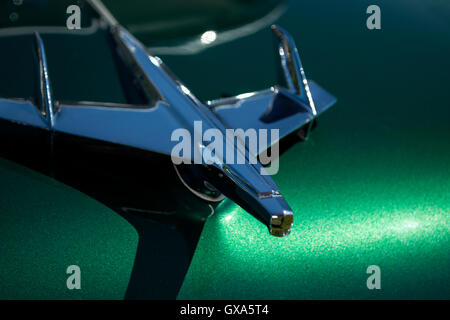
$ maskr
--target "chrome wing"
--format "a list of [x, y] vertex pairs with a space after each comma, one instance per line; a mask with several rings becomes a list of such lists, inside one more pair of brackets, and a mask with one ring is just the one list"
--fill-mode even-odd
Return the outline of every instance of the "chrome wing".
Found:
[[[278, 26], [271, 27], [279, 41], [276, 50], [280, 57], [281, 74], [285, 75], [282, 80], [283, 86], [276, 86], [264, 91], [243, 94], [233, 97], [209, 101], [208, 105], [213, 111], [229, 128], [256, 129], [279, 129], [279, 140], [307, 124], [311, 124], [313, 120], [336, 103], [337, 99], [331, 94], [314, 82], [307, 80], [304, 71], [298, 52], [293, 39], [288, 32]], [[272, 145], [278, 141], [271, 141]], [[309, 129], [305, 132], [309, 135]]]

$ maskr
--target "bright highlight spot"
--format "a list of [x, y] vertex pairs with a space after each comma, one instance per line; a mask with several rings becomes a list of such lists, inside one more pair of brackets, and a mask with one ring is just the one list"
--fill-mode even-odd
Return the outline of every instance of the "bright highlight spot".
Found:
[[183, 85], [181, 83], [180, 87], [183, 92], [187, 95], [190, 95], [191, 93], [189, 89]]
[[[161, 60], [156, 57], [150, 56], [149, 57], [150, 60], [154, 65], [159, 67], [161, 64]], [[132, 50], [133, 48], [134, 50], [131, 51], [135, 51], [135, 49], [133, 46]]]
[[417, 229], [420, 224], [419, 222], [414, 220], [408, 219], [402, 221], [396, 225], [392, 226], [392, 230], [399, 232], [406, 232], [412, 230]]
[[238, 99], [243, 99], [251, 97], [255, 95], [255, 93], [253, 92], [249, 93], [246, 93], [240, 94], [235, 97]]
[[215, 41], [217, 37], [217, 35], [215, 31], [207, 31], [202, 34], [200, 39], [203, 44], [209, 44]]

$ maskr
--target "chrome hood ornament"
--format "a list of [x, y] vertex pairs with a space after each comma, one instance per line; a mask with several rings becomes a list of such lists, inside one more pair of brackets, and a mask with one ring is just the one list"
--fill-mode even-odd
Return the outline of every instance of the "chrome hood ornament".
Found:
[[[315, 119], [336, 102], [334, 97], [315, 83], [307, 80], [293, 39], [283, 28], [273, 25], [272, 29], [277, 41], [276, 52], [279, 57], [283, 84], [266, 90], [202, 103], [168, 69], [158, 57], [150, 55], [146, 48], [131, 34], [115, 20], [113, 16], [100, 1], [90, 0], [90, 4], [98, 14], [104, 28], [111, 34], [115, 48], [150, 102], [147, 106], [119, 105], [105, 103], [79, 102], [68, 104], [55, 101], [51, 86], [52, 76], [48, 69], [44, 42], [39, 33], [34, 34], [39, 64], [40, 97], [37, 105], [29, 101], [0, 98], [0, 119], [46, 130], [52, 135], [63, 134], [135, 148], [146, 151], [171, 156], [174, 144], [171, 140], [171, 133], [180, 127], [194, 133], [194, 122], [201, 121], [204, 129], [217, 129], [222, 132], [229, 128], [279, 129], [279, 140], [300, 130], [308, 137]], [[225, 196], [234, 201], [266, 225], [273, 236], [284, 236], [289, 234], [293, 221], [293, 212], [270, 175], [260, 175], [264, 169], [260, 162], [237, 164], [217, 163], [207, 164], [175, 164], [176, 171], [185, 186], [198, 196], [209, 201], [221, 201]], [[234, 146], [238, 152], [249, 152], [245, 142], [240, 141]], [[271, 141], [272, 146], [279, 141]], [[223, 144], [230, 143], [224, 139]]]

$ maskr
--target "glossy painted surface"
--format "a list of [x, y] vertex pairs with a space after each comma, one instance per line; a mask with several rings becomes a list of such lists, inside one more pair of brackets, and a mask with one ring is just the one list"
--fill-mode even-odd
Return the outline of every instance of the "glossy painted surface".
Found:
[[[2, 256], [0, 278], [0, 299], [123, 299], [128, 286], [138, 245], [138, 234], [132, 226], [114, 212], [83, 194], [59, 182], [4, 159], [0, 159], [0, 214], [0, 251]], [[67, 279], [70, 275], [65, 272], [70, 265], [78, 265], [81, 270], [81, 290], [68, 290], [66, 284]]]
[[[221, 204], [205, 226], [189, 270], [179, 294], [179, 299], [252, 298], [449, 298], [450, 160], [450, 109], [448, 87], [450, 80], [450, 42], [450, 5], [443, 1], [413, 1], [399, 0], [380, 3], [382, 14], [382, 31], [370, 31], [365, 28], [366, 8], [372, 1], [354, 1], [344, 4], [330, 0], [308, 1], [291, 0], [284, 14], [277, 22], [293, 34], [309, 77], [317, 80], [340, 100], [335, 108], [323, 116], [310, 140], [296, 145], [282, 156], [279, 173], [274, 178], [296, 215], [292, 233], [283, 239], [271, 237], [258, 221], [228, 201]], [[27, 218], [28, 202], [31, 206], [34, 192], [25, 198], [22, 193], [35, 173], [2, 161], [2, 181], [1, 205], [6, 216], [33, 245], [26, 244], [12, 231], [3, 233], [2, 243], [17, 245], [5, 255], [14, 263], [1, 265], [9, 268], [2, 282], [14, 284], [21, 276], [34, 284], [20, 290], [22, 299], [27, 291], [42, 295], [64, 284], [66, 277], [64, 266], [80, 253], [91, 268], [87, 274], [93, 282], [107, 274], [102, 285], [83, 298], [123, 297], [135, 254], [136, 232], [118, 216], [107, 220], [108, 209], [91, 202], [78, 222], [92, 233], [78, 235], [70, 223], [54, 224], [48, 215], [56, 206], [67, 222], [85, 211], [81, 209], [89, 200], [59, 184], [56, 189], [52, 188], [53, 179], [45, 179], [36, 187], [45, 195], [59, 195], [35, 206], [36, 221]], [[173, 55], [161, 56], [165, 62], [199, 98], [204, 100], [266, 88], [274, 82], [275, 72], [270, 45], [270, 30], [263, 31], [190, 55]], [[178, 262], [174, 255], [157, 245], [157, 239], [164, 236], [178, 246], [176, 233], [170, 239], [171, 228], [156, 228], [140, 231], [153, 239], [142, 248], [152, 258], [163, 257], [168, 271], [162, 279], [169, 279], [173, 273], [171, 267]], [[91, 225], [113, 227], [123, 238], [123, 255], [112, 254], [98, 260], [97, 251], [116, 244], [117, 233], [111, 234], [100, 227], [93, 231]], [[169, 33], [174, 39], [203, 32], [202, 24], [193, 22], [191, 27], [159, 29], [161, 40]], [[366, 287], [366, 268], [371, 264], [380, 265], [382, 291], [369, 291]], [[41, 221], [45, 221], [46, 230], [56, 237], [74, 237], [74, 240], [52, 243], [57, 250], [48, 250], [46, 233], [36, 233]], [[149, 276], [140, 279], [140, 293], [166, 286], [164, 282], [156, 282]], [[39, 259], [60, 259], [60, 252], [66, 251], [69, 258], [56, 264], [35, 265], [38, 251], [43, 252]], [[89, 245], [74, 246], [75, 254], [70, 251], [78, 236], [89, 239]], [[18, 172], [25, 177], [22, 181], [8, 172]], [[41, 282], [36, 282], [32, 270], [38, 270]], [[242, 8], [230, 6], [237, 15]], [[62, 298], [72, 293], [60, 290]], [[159, 47], [158, 40], [146, 44]], [[57, 202], [65, 196], [69, 197], [65, 203]], [[99, 88], [106, 92], [107, 87], [99, 83]], [[133, 13], [129, 13], [128, 19], [133, 21]], [[207, 24], [208, 31], [216, 26]]]
[[[382, 31], [368, 31], [365, 26], [365, 10], [371, 2], [359, 1], [344, 4], [332, 1], [291, 1], [285, 14], [278, 22], [293, 32], [309, 77], [323, 79], [323, 84], [339, 98], [338, 105], [323, 116], [310, 140], [295, 146], [281, 157], [280, 171], [274, 178], [295, 212], [296, 217], [291, 234], [284, 239], [275, 239], [263, 234], [262, 226], [231, 203], [224, 203], [207, 222], [178, 299], [213, 298], [260, 298], [264, 299], [337, 298], [449, 298], [450, 242], [450, 109], [448, 87], [450, 80], [450, 42], [450, 6], [447, 2], [401, 1], [382, 2]], [[377, 264], [381, 269], [381, 290], [368, 291], [366, 267]], [[237, 73], [252, 69], [255, 86], [262, 85], [263, 81], [254, 61], [240, 62], [229, 55]], [[210, 61], [208, 72], [222, 74], [229, 67], [213, 66], [217, 55], [206, 50], [198, 60]], [[189, 64], [180, 64], [172, 68], [186, 78]], [[165, 61], [173, 65], [182, 59], [173, 57]], [[234, 77], [235, 88], [244, 85], [238, 77]]]

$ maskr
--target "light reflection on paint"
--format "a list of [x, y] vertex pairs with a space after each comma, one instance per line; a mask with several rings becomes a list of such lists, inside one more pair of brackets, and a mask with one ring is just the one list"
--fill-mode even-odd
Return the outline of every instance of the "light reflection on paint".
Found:
[[[229, 201], [224, 201], [218, 205], [216, 208], [216, 212], [219, 212], [220, 217], [219, 219], [221, 224], [225, 225], [229, 225], [229, 224], [233, 225], [237, 219], [235, 219], [235, 217], [239, 217], [240, 219], [240, 211], [242, 211], [242, 209], [238, 206], [234, 204], [230, 204]], [[228, 213], [220, 215], [220, 212], [224, 212], [226, 211]]]
[[[340, 250], [354, 250], [372, 245], [376, 246], [380, 243], [391, 239], [404, 240], [404, 237], [416, 237], [420, 234], [435, 230], [437, 225], [443, 227], [448, 223], [445, 213], [437, 208], [429, 208], [434, 214], [430, 217], [420, 210], [397, 210], [385, 216], [383, 212], [361, 212], [357, 214], [352, 214], [344, 218], [333, 216], [294, 223], [294, 228], [289, 236], [282, 238], [275, 238], [269, 235], [264, 225], [238, 206], [234, 204], [226, 209], [227, 214], [222, 215], [218, 222], [221, 226], [220, 238], [227, 243], [227, 239], [234, 239], [230, 244], [234, 247], [249, 246], [265, 241], [266, 249], [273, 248], [272, 256], [279, 255], [283, 256], [288, 252], [295, 252], [304, 255], [315, 255], [319, 253]], [[250, 230], [245, 237], [236, 237], [236, 235], [243, 234], [243, 228]], [[283, 248], [282, 252], [278, 251], [281, 241]], [[405, 214], [413, 217], [405, 219]]]
[[203, 44], [210, 44], [216, 40], [217, 39], [217, 35], [215, 31], [209, 30], [211, 31], [207, 31], [202, 34], [200, 39]]
[[397, 232], [405, 232], [414, 230], [418, 228], [420, 224], [418, 221], [413, 220], [409, 219], [404, 219], [406, 220], [401, 221], [397, 224], [395, 224], [390, 228], [393, 230]]

